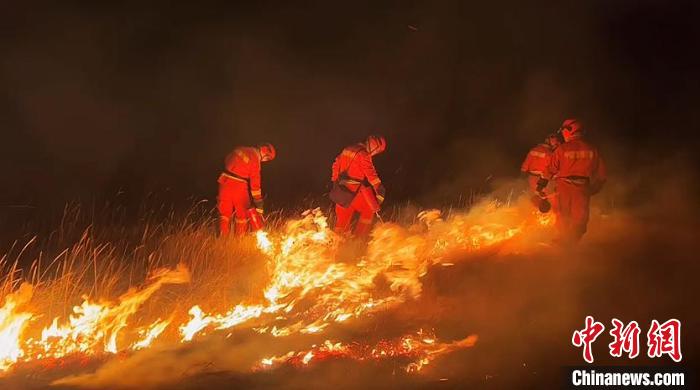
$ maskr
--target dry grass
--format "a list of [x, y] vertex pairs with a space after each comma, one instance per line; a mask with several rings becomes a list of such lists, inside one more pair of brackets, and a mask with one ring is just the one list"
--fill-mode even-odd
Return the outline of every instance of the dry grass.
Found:
[[[130, 288], [140, 286], [156, 268], [175, 268], [181, 262], [191, 271], [191, 281], [188, 285], [167, 286], [144, 304], [134, 326], [144, 325], [159, 317], [166, 318], [177, 312], [183, 315], [194, 304], [200, 304], [204, 310], [222, 310], [247, 299], [254, 299], [261, 293], [265, 277], [265, 260], [256, 249], [253, 238], [238, 239], [234, 237], [221, 239], [216, 236], [216, 217], [206, 202], [192, 202], [186, 212], [178, 212], [174, 206], [141, 207], [135, 220], [128, 217], [126, 210], [106, 205], [100, 212], [88, 211], [80, 203], [67, 204], [59, 216], [46, 217], [53, 229], [36, 229], [44, 232], [13, 242], [0, 258], [0, 303], [24, 281], [35, 286], [30, 310], [42, 316], [36, 325], [46, 326], [56, 315], [65, 319], [72, 311], [72, 307], [81, 303], [85, 295], [94, 300], [114, 301]], [[281, 212], [269, 217], [268, 224], [274, 228], [282, 222]]]
[[[0, 303], [24, 281], [35, 286], [29, 310], [42, 317], [35, 319], [26, 332], [34, 336], [56, 316], [64, 321], [85, 298], [114, 302], [131, 288], [139, 288], [154, 270], [161, 268], [173, 268], [183, 263], [191, 273], [191, 282], [184, 285], [167, 285], [142, 305], [138, 315], [130, 320], [130, 326], [136, 327], [149, 324], [159, 318], [171, 318], [175, 324], [188, 321], [187, 310], [197, 304], [206, 312], [224, 312], [239, 303], [256, 303], [264, 301], [262, 294], [268, 280], [266, 259], [256, 247], [253, 237], [220, 239], [217, 235], [216, 213], [206, 201], [191, 200], [187, 206], [157, 202], [155, 197], [148, 197], [135, 212], [108, 201], [102, 208], [90, 207], [80, 203], [68, 203], [59, 213], [44, 215], [40, 224], [27, 223], [21, 239], [13, 242], [0, 258]], [[384, 218], [405, 225], [414, 223], [419, 207], [412, 203], [400, 204], [383, 211]], [[275, 211], [267, 216], [267, 229], [278, 230], [289, 217], [298, 216], [305, 208]], [[162, 338], [176, 337], [177, 329], [170, 327]], [[325, 212], [328, 216], [332, 210], [326, 208]], [[309, 206], [318, 206], [310, 200]]]

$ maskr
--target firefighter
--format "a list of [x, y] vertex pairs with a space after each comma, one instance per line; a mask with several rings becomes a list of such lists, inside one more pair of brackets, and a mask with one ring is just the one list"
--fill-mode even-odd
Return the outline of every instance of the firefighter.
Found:
[[590, 197], [600, 191], [606, 180], [606, 172], [604, 163], [597, 149], [584, 139], [584, 133], [582, 123], [576, 119], [566, 119], [560, 129], [564, 142], [553, 153], [544, 178], [538, 182], [538, 190], [543, 190], [549, 178], [555, 180], [558, 198], [557, 216], [556, 225], [561, 241], [568, 242], [576, 242], [585, 234], [589, 217], [589, 207]]
[[332, 181], [334, 185], [334, 191], [337, 187], [348, 195], [347, 202], [340, 201], [331, 195], [331, 199], [335, 202], [336, 220], [335, 231], [340, 234], [347, 234], [353, 216], [356, 212], [360, 214], [354, 232], [356, 237], [366, 237], [370, 232], [374, 217], [384, 200], [385, 190], [374, 166], [372, 158], [386, 149], [386, 139], [381, 136], [373, 135], [368, 137], [366, 141], [346, 147], [336, 158], [332, 166]]
[[542, 211], [548, 211], [551, 205], [544, 195], [544, 191], [537, 191], [537, 185], [539, 180], [543, 178], [548, 166], [554, 151], [561, 142], [559, 135], [555, 134], [549, 134], [545, 139], [543, 143], [537, 145], [530, 150], [527, 155], [521, 166], [521, 172], [528, 175], [528, 181], [529, 187], [533, 194], [532, 198], [534, 205]]
[[[249, 217], [253, 223], [253, 228], [258, 229], [262, 228], [263, 204], [263, 198], [261, 188], [261, 162], [267, 162], [273, 160], [276, 155], [275, 149], [269, 142], [252, 147], [238, 146], [225, 157], [225, 170], [219, 175], [218, 208], [220, 215], [220, 236], [227, 236], [230, 231], [230, 220], [235, 211], [235, 234], [242, 237], [247, 231]], [[251, 199], [255, 207], [251, 209]]]

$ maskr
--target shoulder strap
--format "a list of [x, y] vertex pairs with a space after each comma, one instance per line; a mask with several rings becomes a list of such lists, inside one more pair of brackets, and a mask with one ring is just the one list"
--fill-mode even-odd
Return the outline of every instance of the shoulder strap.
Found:
[[360, 151], [356, 151], [353, 155], [353, 156], [347, 166], [340, 174], [340, 175], [344, 175], [347, 174], [352, 163], [359, 152]]

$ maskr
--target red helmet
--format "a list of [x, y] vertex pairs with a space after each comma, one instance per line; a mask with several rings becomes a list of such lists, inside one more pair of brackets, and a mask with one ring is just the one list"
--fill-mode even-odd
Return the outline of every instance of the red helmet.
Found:
[[276, 151], [273, 145], [269, 143], [264, 143], [257, 146], [260, 152], [261, 160], [261, 161], [265, 162], [273, 160], [276, 156]]
[[582, 124], [576, 119], [567, 119], [563, 122], [561, 127], [560, 127], [559, 131], [563, 136], [565, 141], [567, 141], [573, 137], [582, 134]]
[[365, 143], [367, 150], [371, 155], [375, 155], [385, 151], [386, 147], [386, 141], [384, 137], [379, 135], [370, 135], [367, 139]]
[[561, 137], [560, 135], [556, 133], [552, 133], [547, 136], [544, 142], [552, 147], [557, 147], [558, 145], [562, 143]]

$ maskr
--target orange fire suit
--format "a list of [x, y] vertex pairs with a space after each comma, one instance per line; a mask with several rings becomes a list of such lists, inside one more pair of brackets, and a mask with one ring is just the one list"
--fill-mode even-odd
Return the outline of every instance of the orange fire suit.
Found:
[[[531, 201], [536, 208], [540, 208], [543, 201], [542, 195], [537, 190], [538, 181], [544, 177], [553, 154], [554, 148], [548, 144], [544, 143], [537, 145], [530, 150], [527, 155], [521, 166], [521, 172], [528, 174], [528, 181], [529, 187], [532, 193]], [[557, 198], [549, 196], [548, 200], [553, 209], [557, 208], [556, 199]]]
[[556, 225], [562, 240], [577, 242], [585, 234], [589, 217], [589, 206], [590, 196], [598, 192], [606, 181], [606, 172], [604, 163], [597, 149], [588, 143], [579, 136], [568, 141], [558, 147], [553, 154], [547, 170], [547, 177], [556, 180], [558, 203]]
[[258, 149], [253, 147], [238, 147], [225, 157], [225, 169], [218, 178], [219, 187], [218, 196], [218, 208], [220, 215], [220, 235], [228, 235], [230, 228], [230, 219], [235, 210], [235, 234], [239, 236], [243, 235], [247, 232], [251, 196], [256, 208], [262, 209], [263, 201], [261, 186], [261, 158]]
[[344, 186], [356, 194], [348, 208], [336, 203], [336, 220], [335, 231], [340, 234], [345, 234], [349, 229], [352, 218], [355, 212], [359, 212], [359, 219], [355, 227], [354, 234], [359, 237], [364, 237], [369, 234], [375, 213], [379, 210], [379, 206], [384, 200], [384, 188], [373, 164], [372, 157], [367, 151], [363, 144], [355, 144], [344, 149], [336, 158], [332, 167], [332, 181]]
[[521, 172], [528, 173], [528, 181], [530, 189], [534, 192], [536, 192], [537, 184], [538, 180], [543, 177], [550, 162], [553, 151], [552, 147], [546, 144], [539, 144], [530, 150], [527, 155], [521, 166]]

